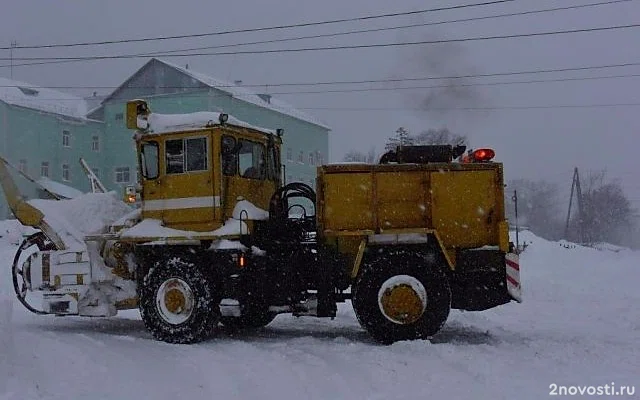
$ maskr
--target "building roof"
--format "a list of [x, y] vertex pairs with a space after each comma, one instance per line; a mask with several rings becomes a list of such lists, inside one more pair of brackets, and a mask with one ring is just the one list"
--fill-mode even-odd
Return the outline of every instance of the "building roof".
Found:
[[[286, 115], [329, 130], [332, 129], [330, 127], [316, 118], [306, 113], [283, 101], [269, 95], [259, 94], [253, 92], [244, 87], [191, 70], [157, 58], [152, 58], [135, 73], [126, 80], [102, 101], [101, 105], [89, 111], [89, 115], [93, 114], [102, 108], [104, 104], [115, 98], [120, 91], [142, 71], [154, 63], [160, 63], [185, 75], [196, 81], [203, 86], [199, 87], [194, 86], [192, 90], [211, 88], [227, 93], [234, 98], [267, 109]], [[163, 93], [166, 94], [176, 94], [174, 93]]]
[[86, 119], [87, 108], [87, 104], [85, 100], [76, 96], [51, 89], [40, 87], [35, 85], [0, 77], [0, 101], [13, 105], [66, 116], [82, 119]]
[[328, 129], [331, 128], [316, 118], [306, 113], [283, 101], [271, 96], [261, 96], [241, 86], [181, 67], [175, 64], [156, 58], [156, 60], [193, 78], [207, 86], [230, 94], [233, 97], [246, 102], [287, 115], [306, 122]]

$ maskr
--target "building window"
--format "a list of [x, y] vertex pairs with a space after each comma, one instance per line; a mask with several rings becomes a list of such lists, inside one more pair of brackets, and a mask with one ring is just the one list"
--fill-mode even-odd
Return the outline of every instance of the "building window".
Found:
[[316, 155], [315, 153], [316, 159], [316, 165], [322, 165], [323, 163], [322, 157], [320, 151], [316, 151]]
[[41, 165], [41, 170], [40, 175], [43, 177], [49, 177], [49, 162], [42, 162]]
[[287, 148], [287, 161], [291, 162], [293, 161], [292, 148], [288, 147], [290, 148]]
[[313, 153], [309, 153], [309, 165], [312, 165], [312, 167], [315, 163], [315, 158]]
[[62, 167], [62, 177], [64, 181], [70, 181], [70, 168], [69, 164], [63, 164]]
[[70, 142], [70, 132], [67, 130], [63, 130], [62, 135], [62, 143], [63, 147], [71, 147]]
[[101, 151], [100, 150], [100, 140], [99, 136], [95, 135], [93, 136], [92, 137], [92, 151], [97, 152]]
[[124, 119], [124, 115], [121, 111], [121, 113], [116, 113], [115, 116], [115, 120], [117, 121], [122, 120]]
[[27, 160], [25, 159], [21, 159], [20, 158], [18, 167], [19, 171], [26, 174], [27, 172]]
[[299, 153], [298, 158], [298, 162], [302, 164], [304, 164], [304, 152], [301, 150]]
[[126, 183], [130, 182], [130, 169], [127, 165], [127, 167], [116, 167], [115, 170], [115, 182], [118, 183]]

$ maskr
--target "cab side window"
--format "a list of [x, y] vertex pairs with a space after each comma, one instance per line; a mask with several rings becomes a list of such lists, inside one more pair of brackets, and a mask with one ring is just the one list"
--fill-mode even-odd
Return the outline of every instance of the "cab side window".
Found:
[[269, 149], [268, 160], [268, 164], [267, 179], [274, 181], [278, 181], [280, 177], [280, 171], [278, 165], [279, 153], [275, 146], [270, 146]]
[[261, 144], [246, 140], [239, 140], [240, 144], [238, 152], [238, 162], [239, 172], [242, 177], [252, 179], [257, 179], [264, 180], [266, 176], [265, 147]]
[[208, 169], [208, 162], [207, 141], [206, 137], [201, 137], [197, 138], [175, 139], [165, 141], [166, 159], [166, 174], [179, 174], [188, 172], [205, 171]]
[[259, 143], [243, 139], [236, 139], [230, 136], [222, 136], [222, 162], [223, 174], [227, 176], [234, 176], [238, 175], [244, 178], [264, 180], [267, 175], [266, 155], [265, 146]]
[[159, 174], [159, 147], [157, 142], [149, 142], [145, 143], [141, 146], [140, 159], [140, 163], [142, 167], [142, 176], [147, 179], [156, 179]]

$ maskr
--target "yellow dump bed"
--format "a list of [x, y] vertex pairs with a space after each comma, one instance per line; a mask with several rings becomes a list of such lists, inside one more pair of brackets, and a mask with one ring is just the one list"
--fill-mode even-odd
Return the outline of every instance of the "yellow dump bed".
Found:
[[435, 230], [447, 250], [477, 248], [487, 246], [498, 246], [503, 251], [508, 251], [508, 226], [505, 220], [503, 188], [503, 171], [501, 163], [434, 163], [430, 164], [337, 164], [318, 167], [318, 214], [319, 234], [327, 236], [357, 234], [367, 231], [373, 233], [389, 233], [419, 228]]

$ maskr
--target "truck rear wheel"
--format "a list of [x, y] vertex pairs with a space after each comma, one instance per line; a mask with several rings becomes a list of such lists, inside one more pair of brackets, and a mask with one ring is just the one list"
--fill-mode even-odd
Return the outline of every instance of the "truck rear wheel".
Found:
[[424, 256], [411, 252], [392, 250], [377, 254], [375, 259], [364, 261], [359, 275], [354, 284], [352, 303], [357, 317], [362, 327], [366, 329], [373, 338], [380, 342], [387, 344], [403, 340], [425, 339], [437, 333], [447, 320], [451, 306], [451, 292], [448, 280], [439, 266], [428, 263]]
[[180, 258], [176, 257], [169, 260], [157, 261], [144, 278], [139, 291], [141, 316], [146, 327], [156, 339], [171, 343], [193, 343], [205, 339], [212, 333], [213, 329], [219, 318], [219, 313], [214, 311], [211, 284], [202, 272], [192, 263]]

